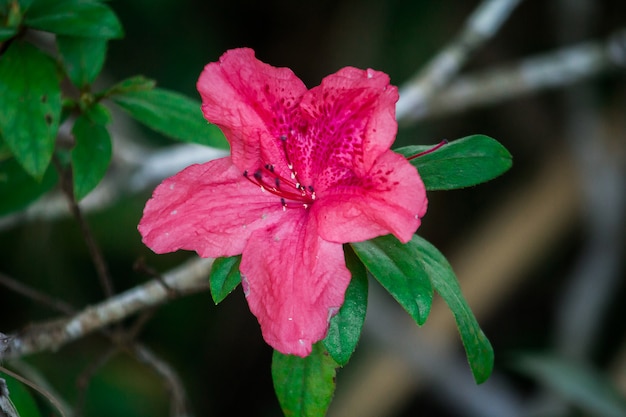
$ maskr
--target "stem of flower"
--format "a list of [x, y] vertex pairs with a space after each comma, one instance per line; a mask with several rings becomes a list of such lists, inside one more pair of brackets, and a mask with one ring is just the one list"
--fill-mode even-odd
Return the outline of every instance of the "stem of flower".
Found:
[[440, 143], [429, 149], [419, 153], [406, 158], [408, 160], [412, 160], [416, 158], [420, 157], [433, 152], [437, 150], [447, 144], [449, 142], [445, 139], [440, 142]]

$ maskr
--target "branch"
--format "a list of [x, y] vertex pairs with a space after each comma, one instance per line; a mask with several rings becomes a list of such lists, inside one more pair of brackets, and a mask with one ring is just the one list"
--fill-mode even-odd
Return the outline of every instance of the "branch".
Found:
[[120, 321], [138, 312], [163, 303], [171, 297], [172, 292], [183, 294], [196, 291], [200, 288], [206, 289], [206, 281], [213, 263], [212, 259], [195, 258], [164, 274], [163, 279], [155, 279], [106, 300], [94, 306], [88, 307], [74, 316], [31, 326], [15, 334], [6, 336], [5, 344], [0, 352], [0, 360], [15, 358], [46, 350], [55, 350], [68, 343], [109, 325]]
[[[143, 191], [157, 184], [166, 177], [174, 174], [186, 167], [195, 163], [201, 163], [228, 155], [228, 151], [195, 144], [186, 144], [174, 145], [156, 150], [130, 142], [130, 139], [124, 139], [124, 134], [120, 132], [119, 136], [113, 135], [116, 152], [112, 166], [109, 173], [93, 192], [86, 196], [79, 204], [83, 213], [100, 211], [112, 205], [123, 197]], [[66, 217], [70, 214], [66, 199], [61, 192], [48, 194], [35, 203], [30, 205], [26, 210], [0, 218], [0, 230], [7, 229], [23, 222], [34, 220], [53, 220]]]
[[134, 344], [133, 351], [136, 358], [150, 367], [162, 378], [171, 397], [170, 416], [175, 417], [188, 417], [191, 415], [187, 409], [185, 390], [179, 376], [171, 366], [156, 356], [151, 350], [144, 346], [139, 344]]
[[535, 57], [528, 58], [515, 65], [488, 70], [481, 73], [459, 78], [437, 94], [428, 102], [423, 103], [419, 111], [413, 112], [405, 121], [415, 121], [444, 115], [494, 103], [546, 89], [566, 86], [597, 75], [626, 66], [626, 29], [618, 30], [604, 42], [588, 42], [555, 51]]
[[397, 104], [396, 113], [398, 120], [411, 119], [417, 114], [422, 113], [422, 109], [440, 88], [446, 85], [455, 76], [471, 54], [493, 36], [510, 15], [514, 8], [519, 4], [521, 0], [484, 0], [466, 21], [463, 29], [454, 41], [447, 46], [438, 54], [419, 72], [400, 89], [400, 99]]

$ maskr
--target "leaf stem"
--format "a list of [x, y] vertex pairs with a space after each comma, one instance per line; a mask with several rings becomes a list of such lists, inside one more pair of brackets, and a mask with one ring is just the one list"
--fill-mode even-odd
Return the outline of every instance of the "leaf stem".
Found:
[[99, 246], [94, 238], [90, 227], [83, 215], [80, 207], [74, 196], [72, 176], [71, 168], [67, 169], [63, 168], [56, 157], [52, 159], [55, 167], [59, 173], [61, 188], [63, 193], [66, 197], [71, 212], [77, 221], [82, 233], [85, 242], [96, 270], [97, 275], [101, 285], [107, 297], [113, 296], [115, 292], [105, 259]]

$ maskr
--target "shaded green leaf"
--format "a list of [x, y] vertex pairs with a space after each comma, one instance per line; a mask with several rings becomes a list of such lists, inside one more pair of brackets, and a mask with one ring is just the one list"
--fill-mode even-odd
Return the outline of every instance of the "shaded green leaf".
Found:
[[61, 95], [56, 64], [51, 58], [28, 43], [14, 42], [0, 58], [0, 119], [0, 135], [15, 157], [29, 174], [36, 178], [41, 178], [46, 170], [53, 154], [61, 110]]
[[55, 170], [50, 166], [40, 181], [37, 181], [27, 174], [17, 161], [13, 158], [0, 161], [0, 197], [0, 216], [23, 209], [54, 187], [57, 182], [58, 177]]
[[386, 235], [367, 241], [350, 244], [362, 262], [372, 274], [412, 317], [418, 325], [424, 324], [431, 308], [433, 293], [433, 289], [427, 272], [420, 261], [419, 249], [414, 242], [416, 238], [404, 245], [392, 235]]
[[[505, 147], [494, 139], [483, 135], [474, 135], [453, 141], [437, 150], [418, 157], [410, 161], [418, 170], [427, 190], [445, 190], [461, 188], [476, 185], [493, 179], [505, 172], [512, 166], [512, 157]], [[429, 149], [429, 146], [408, 146], [393, 150], [408, 158]]]
[[133, 117], [156, 131], [180, 140], [219, 148], [228, 149], [228, 144], [219, 128], [205, 120], [201, 112], [199, 101], [191, 99], [183, 95], [163, 89], [156, 88], [151, 90], [135, 91], [113, 96], [113, 100]]
[[414, 236], [410, 244], [416, 248], [418, 255], [417, 259], [431, 280], [433, 288], [445, 301], [454, 315], [474, 378], [477, 383], [482, 383], [488, 378], [493, 369], [494, 355], [493, 349], [489, 341], [480, 328], [471, 310], [463, 296], [457, 279], [450, 265], [444, 256], [431, 244], [419, 236]]
[[[40, 410], [37, 406], [34, 398], [29, 391], [23, 384], [12, 377], [3, 373], [0, 373], [0, 385], [2, 384], [2, 380], [6, 381], [6, 387], [9, 393], [9, 398], [15, 409], [21, 417], [37, 417], [41, 416]], [[0, 398], [0, 409], [1, 411], [6, 404], [2, 401], [7, 401], [6, 399]], [[1, 412], [0, 415], [4, 415]]]
[[89, 38], [59, 35], [57, 38], [57, 45], [67, 74], [72, 83], [77, 87], [81, 88], [92, 83], [96, 78], [102, 69], [104, 63], [107, 47], [107, 40], [96, 38]]
[[73, 177], [74, 197], [78, 201], [84, 197], [97, 186], [106, 173], [112, 156], [112, 148], [110, 135], [105, 125], [101, 122], [107, 118], [101, 115], [105, 110], [103, 106], [97, 105], [88, 112], [80, 116], [76, 121], [72, 130], [76, 143], [71, 152], [71, 160]]
[[335, 361], [341, 366], [345, 366], [353, 353], [360, 338], [362, 327], [366, 316], [368, 290], [367, 271], [362, 263], [355, 254], [352, 248], [348, 245], [344, 245], [346, 265], [352, 275], [350, 283], [346, 291], [345, 296], [344, 303], [337, 314], [330, 320], [328, 333], [326, 337], [323, 341], [325, 347]]
[[139, 91], [150, 90], [154, 88], [157, 83], [153, 80], [140, 75], [141, 76], [135, 76], [125, 79], [106, 90], [96, 95], [103, 98], [123, 94]]
[[225, 299], [241, 282], [241, 275], [239, 269], [241, 261], [241, 255], [238, 256], [217, 258], [213, 263], [210, 274], [210, 289], [212, 297], [216, 305]]
[[17, 33], [17, 29], [15, 28], [5, 27], [1, 27], [0, 30], [0, 42], [8, 39], [16, 35]]
[[92, 0], [37, 0], [31, 6], [24, 20], [26, 25], [36, 29], [52, 32], [61, 35], [107, 39], [123, 37], [123, 29], [117, 17], [108, 5]]
[[626, 398], [620, 394], [617, 388], [610, 383], [609, 379], [590, 367], [580, 363], [574, 363], [558, 357], [543, 355], [521, 355], [516, 358], [515, 367], [522, 372], [536, 379], [556, 391], [568, 401], [595, 416], [608, 417], [621, 417], [626, 416]]
[[272, 375], [275, 391], [282, 409], [286, 417], [321, 417], [325, 415], [331, 401], [335, 387], [335, 377], [337, 365], [325, 349], [322, 343], [313, 344], [312, 353], [307, 357], [303, 358], [296, 356], [282, 354], [275, 350], [272, 362]]

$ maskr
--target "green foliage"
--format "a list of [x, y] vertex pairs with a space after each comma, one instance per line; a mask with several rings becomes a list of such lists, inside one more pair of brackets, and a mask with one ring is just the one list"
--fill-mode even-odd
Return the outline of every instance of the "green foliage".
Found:
[[58, 129], [61, 110], [61, 93], [54, 60], [30, 44], [23, 42], [13, 42], [0, 59], [0, 127], [0, 136], [26, 171], [35, 178], [41, 179], [47, 168], [54, 152], [55, 140]]
[[149, 90], [153, 89], [156, 85], [156, 82], [143, 76], [134, 76], [121, 81], [108, 89], [97, 95], [98, 97], [102, 98], [106, 98], [111, 97], [117, 95], [121, 95], [133, 92]]
[[29, 204], [54, 187], [57, 182], [58, 178], [55, 170], [49, 167], [40, 181], [35, 180], [28, 174], [24, 170], [14, 158], [4, 160], [0, 161], [0, 197], [0, 216], [23, 209]]
[[214, 125], [210, 124], [203, 118], [200, 107], [200, 102], [174, 92], [163, 89], [156, 88], [149, 90], [129, 91], [112, 96], [113, 100], [133, 117], [156, 131], [180, 140], [224, 149], [228, 149], [228, 144], [220, 130]]
[[71, 152], [71, 159], [73, 179], [74, 198], [78, 201], [87, 195], [101, 180], [104, 176], [111, 160], [112, 152], [111, 138], [105, 125], [111, 120], [107, 110], [101, 105], [97, 104], [91, 108], [77, 119], [72, 130], [76, 143]]
[[272, 365], [272, 375], [275, 391], [282, 409], [286, 417], [319, 417], [325, 415], [333, 395], [335, 387], [335, 379], [336, 369], [338, 365], [324, 348], [323, 343], [318, 343], [313, 346], [312, 353], [307, 357], [303, 358], [291, 355], [284, 355], [274, 350]]
[[210, 272], [210, 289], [212, 297], [216, 305], [218, 304], [240, 284], [241, 280], [241, 275], [239, 271], [239, 267], [241, 262], [241, 255], [231, 257], [215, 259]]
[[[4, 379], [10, 395], [10, 399], [16, 411], [23, 417], [37, 417], [41, 416], [40, 410], [38, 408], [34, 398], [29, 391], [23, 384], [12, 377], [3, 373], [0, 373], [0, 378]], [[0, 415], [4, 415], [2, 412]], [[0, 410], [2, 410], [1, 406]]]
[[345, 366], [353, 353], [360, 338], [362, 327], [366, 316], [368, 289], [367, 270], [349, 245], [344, 245], [345, 258], [347, 267], [350, 271], [352, 276], [351, 281], [346, 291], [344, 302], [338, 313], [330, 320], [328, 333], [326, 337], [323, 341], [325, 347], [335, 361], [341, 366]]
[[82, 88], [92, 83], [96, 78], [102, 69], [105, 59], [107, 47], [107, 40], [96, 38], [90, 38], [59, 35], [57, 39], [58, 48], [67, 76], [75, 86]]
[[23, 22], [28, 26], [37, 29], [54, 33], [60, 35], [106, 39], [121, 38], [123, 34], [122, 26], [115, 14], [108, 5], [94, 0], [34, 0]]
[[486, 381], [492, 371], [494, 362], [494, 353], [491, 344], [480, 328], [471, 310], [463, 296], [460, 286], [450, 265], [444, 256], [431, 244], [419, 236], [415, 236], [409, 244], [413, 249], [414, 255], [428, 276], [435, 291], [442, 297], [453, 313], [467, 356], [475, 380], [478, 384]]
[[600, 417], [618, 417], [626, 415], [626, 399], [612, 383], [607, 378], [584, 364], [571, 362], [564, 359], [545, 355], [533, 355], [527, 354], [515, 357], [514, 367], [523, 373], [536, 379], [556, 392], [563, 398], [583, 410], [588, 414]]
[[6, 27], [0, 27], [0, 42], [1, 42], [8, 39], [12, 37], [17, 33], [17, 29], [16, 28]]
[[443, 255], [433, 246], [422, 238], [416, 235], [407, 244], [403, 244], [390, 234], [369, 241], [351, 244], [356, 253], [373, 275], [407, 311], [419, 325], [424, 324], [430, 309], [433, 288], [441, 296], [451, 309], [456, 321], [472, 372], [477, 383], [483, 383], [492, 372], [494, 356], [491, 345], [479, 326], [464, 298], [453, 270]]
[[431, 309], [433, 291], [429, 277], [420, 260], [420, 255], [414, 242], [418, 238], [415, 236], [408, 244], [402, 244], [392, 234], [363, 242], [350, 244], [358, 256], [372, 274], [390, 294], [394, 297], [419, 325], [423, 325]]
[[[449, 143], [435, 151], [415, 158], [410, 161], [418, 170], [427, 190], [447, 190], [461, 188], [476, 185], [493, 179], [505, 172], [512, 166], [512, 157], [505, 147], [494, 139], [484, 135], [472, 135]], [[407, 158], [428, 150], [430, 146], [408, 146], [393, 150], [407, 157]]]

